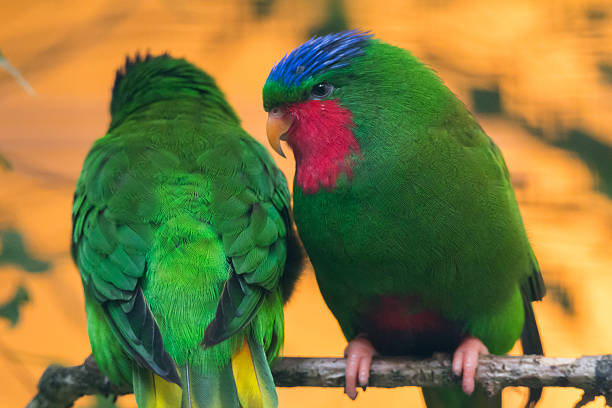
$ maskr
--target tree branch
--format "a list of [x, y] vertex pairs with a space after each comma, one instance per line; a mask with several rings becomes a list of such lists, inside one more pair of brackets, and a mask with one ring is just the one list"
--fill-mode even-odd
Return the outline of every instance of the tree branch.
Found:
[[51, 365], [45, 370], [38, 383], [38, 393], [27, 406], [27, 408], [66, 408], [71, 407], [76, 400], [85, 395], [122, 395], [132, 393], [131, 387], [121, 387], [110, 383], [106, 377], [102, 375], [98, 368], [94, 357], [91, 354], [81, 365], [66, 367], [58, 365]]
[[[484, 356], [480, 358], [476, 379], [488, 393], [493, 394], [508, 386], [544, 387], [575, 387], [585, 390], [582, 400], [577, 403], [575, 407], [581, 407], [601, 394], [605, 397], [608, 405], [612, 405], [612, 355], [578, 357], [576, 358], [551, 358], [539, 356]], [[97, 394], [110, 395], [121, 395], [133, 392], [127, 387], [118, 387], [111, 384], [99, 371], [91, 355], [82, 365], [71, 367], [52, 365], [43, 373], [38, 385], [39, 391], [27, 408], [69, 408], [80, 396]], [[405, 358], [374, 358], [372, 365], [369, 386], [387, 388], [410, 386], [441, 386], [461, 383], [452, 373], [450, 359], [447, 355], [439, 355], [432, 359], [416, 360]], [[314, 387], [344, 387], [345, 360], [340, 358], [314, 358], [286, 357], [279, 360], [271, 367], [277, 387], [309, 386]]]

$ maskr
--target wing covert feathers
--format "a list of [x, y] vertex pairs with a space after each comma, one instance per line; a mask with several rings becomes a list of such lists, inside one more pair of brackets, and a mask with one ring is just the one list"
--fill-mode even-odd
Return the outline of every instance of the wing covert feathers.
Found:
[[[227, 182], [232, 187], [217, 191], [216, 200], [213, 204], [215, 216], [214, 222], [221, 235], [224, 248], [232, 269], [223, 289], [217, 308], [216, 316], [206, 329], [202, 344], [207, 348], [223, 341], [247, 326], [268, 294], [286, 288], [291, 289], [292, 283], [285, 280], [280, 284], [287, 261], [288, 231], [291, 227], [291, 221], [288, 215], [290, 196], [284, 175], [273, 165], [272, 159], [259, 144], [244, 141], [242, 155], [244, 162], [236, 171], [230, 171], [229, 174], [238, 174], [241, 183]], [[294, 282], [297, 278], [298, 272], [293, 272], [286, 278]]]
[[246, 326], [254, 315], [264, 299], [263, 289], [259, 287], [249, 285], [243, 278], [232, 271], [230, 278], [225, 283], [218, 305], [215, 317], [206, 329], [202, 345], [206, 348], [213, 346], [225, 340], [235, 334]]
[[140, 288], [138, 288], [131, 302], [124, 303], [109, 302], [102, 306], [118, 339], [126, 351], [140, 366], [151, 369], [154, 373], [170, 382], [181, 385], [180, 379], [174, 362], [165, 348], [162, 337], [156, 322]]

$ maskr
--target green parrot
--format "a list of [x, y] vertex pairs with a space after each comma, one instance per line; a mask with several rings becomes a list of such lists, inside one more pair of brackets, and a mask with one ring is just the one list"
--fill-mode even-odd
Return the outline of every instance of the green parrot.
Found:
[[[423, 389], [427, 407], [462, 407], [501, 406], [501, 395], [489, 398], [473, 383], [479, 353], [506, 354], [521, 336], [524, 353], [542, 354], [542, 347], [531, 303], [542, 298], [546, 288], [525, 231], [502, 154], [464, 106], [431, 70], [408, 52], [373, 38], [371, 34], [354, 30], [313, 38], [288, 54], [271, 70], [263, 89], [264, 108], [268, 113], [267, 133], [272, 147], [282, 155], [280, 140], [285, 140], [293, 151], [296, 163], [294, 186], [294, 215], [300, 238], [312, 262], [322, 294], [348, 341], [345, 393], [355, 399], [357, 382], [366, 390], [372, 354], [429, 356], [436, 351], [453, 353], [452, 371], [462, 378], [462, 387]], [[542, 389], [532, 389], [528, 404], [536, 405]]]
[[285, 179], [265, 149], [242, 129], [237, 116], [209, 75], [182, 59], [164, 56], [136, 56], [117, 72], [110, 109], [112, 118], [107, 135], [96, 141], [85, 159], [74, 197], [73, 214], [72, 255], [80, 272], [84, 288], [89, 338], [98, 367], [115, 384], [132, 384], [138, 407], [233, 407], [264, 408], [277, 406], [277, 396], [268, 363], [278, 354], [284, 338], [283, 303], [290, 295], [300, 269], [300, 250], [292, 229], [289, 210], [290, 196]]

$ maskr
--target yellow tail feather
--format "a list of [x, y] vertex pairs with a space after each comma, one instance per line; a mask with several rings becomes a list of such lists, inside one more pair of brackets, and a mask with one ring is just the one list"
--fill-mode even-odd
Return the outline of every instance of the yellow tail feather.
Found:
[[181, 407], [182, 390], [179, 386], [173, 383], [169, 382], [146, 369], [140, 368], [136, 368], [137, 372], [134, 377], [134, 391], [139, 408], [158, 408]]
[[245, 339], [240, 350], [233, 355], [232, 360], [232, 369], [236, 385], [238, 397], [242, 408], [263, 408], [276, 405], [272, 401], [271, 397], [267, 395], [266, 391], [259, 382], [257, 373], [248, 343]]
[[203, 407], [234, 408], [238, 405], [242, 408], [278, 408], [278, 402], [275, 388], [263, 347], [257, 343], [244, 340], [241, 348], [232, 357], [231, 366], [227, 365], [218, 373], [204, 375], [195, 367], [192, 371], [189, 365], [183, 366], [180, 371], [184, 389], [154, 374], [149, 370], [134, 364], [133, 371], [133, 382], [136, 399], [139, 408], [177, 408], [183, 405], [192, 408]]
[[154, 393], [149, 394], [149, 398], [153, 398], [154, 402], [149, 399], [150, 406], [153, 408], [181, 407], [182, 389], [178, 385], [167, 381], [153, 373]]
[[240, 403], [243, 408], [263, 408], [262, 396], [260, 391], [250, 350], [248, 344], [245, 340], [240, 350], [232, 356], [232, 369], [236, 385], [238, 395]]

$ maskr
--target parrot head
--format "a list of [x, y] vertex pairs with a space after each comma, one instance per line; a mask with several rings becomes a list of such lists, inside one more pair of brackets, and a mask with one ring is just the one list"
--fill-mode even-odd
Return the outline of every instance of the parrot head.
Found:
[[133, 57], [127, 57], [124, 65], [117, 71], [113, 88], [110, 110], [112, 120], [109, 131], [116, 127], [133, 112], [149, 104], [168, 99], [189, 98], [199, 98], [206, 107], [205, 111], [207, 116], [218, 115], [224, 119], [239, 123], [239, 119], [212, 77], [192, 64], [183, 59], [172, 57], [168, 54], [155, 55], [147, 54], [143, 55], [138, 53]]
[[264, 109], [268, 112], [267, 131], [268, 139], [273, 149], [283, 156], [281, 141], [286, 141], [293, 152], [296, 162], [296, 182], [305, 194], [314, 194], [320, 189], [333, 190], [341, 180], [352, 180], [354, 168], [373, 150], [379, 152], [384, 145], [392, 148], [394, 133], [401, 127], [414, 130], [426, 122], [440, 117], [443, 105], [454, 100], [436, 75], [408, 52], [375, 39], [367, 32], [352, 30], [310, 39], [283, 57], [272, 69], [263, 88]]
[[263, 95], [265, 109], [268, 113], [267, 130], [268, 139], [272, 147], [284, 157], [280, 142], [286, 140], [293, 151], [296, 162], [296, 181], [305, 193], [315, 193], [321, 186], [328, 189], [334, 188], [340, 174], [351, 176], [354, 162], [361, 155], [359, 145], [353, 134], [354, 125], [351, 111], [341, 103], [341, 94], [351, 75], [351, 61], [365, 54], [365, 50], [372, 36], [366, 33], [353, 30], [311, 39], [287, 55], [273, 67], [264, 86]]

